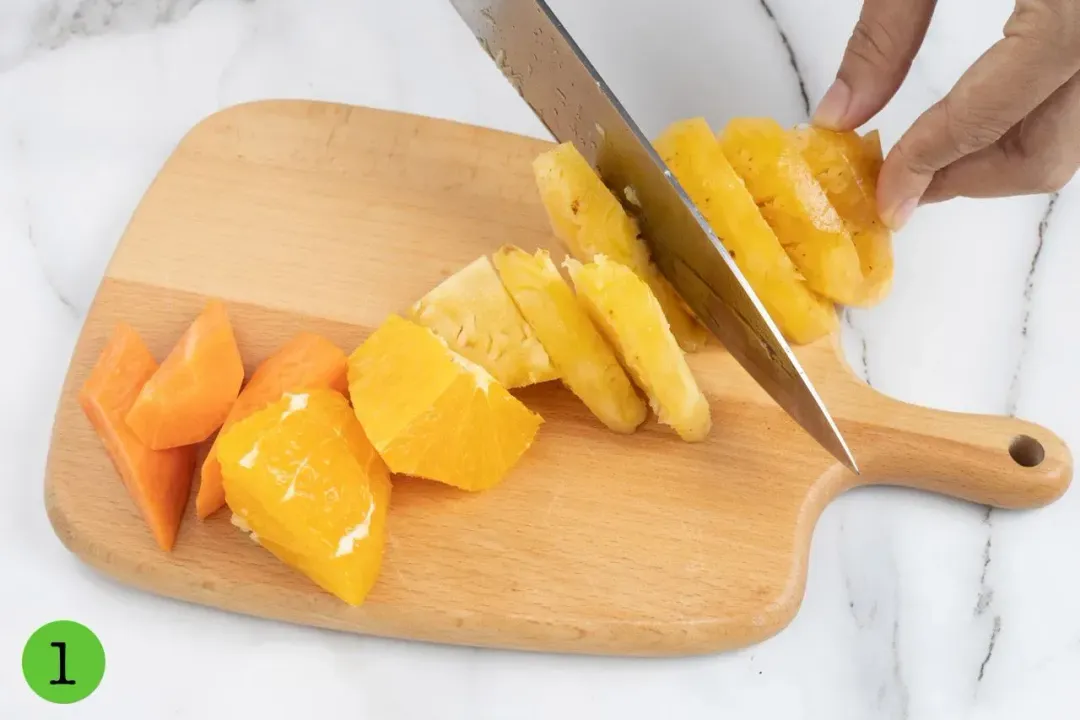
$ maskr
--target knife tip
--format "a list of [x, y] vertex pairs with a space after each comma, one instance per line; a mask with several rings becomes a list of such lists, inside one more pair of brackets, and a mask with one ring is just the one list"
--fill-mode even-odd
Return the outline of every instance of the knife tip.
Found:
[[837, 439], [839, 442], [840, 447], [838, 448], [839, 452], [834, 452], [835, 457], [856, 476], [860, 476], [861, 472], [851, 451], [842, 437], [837, 434]]

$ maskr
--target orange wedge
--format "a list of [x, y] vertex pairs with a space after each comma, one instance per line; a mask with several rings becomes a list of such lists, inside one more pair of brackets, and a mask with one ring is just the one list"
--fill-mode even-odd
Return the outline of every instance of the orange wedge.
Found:
[[518, 400], [481, 367], [451, 350], [443, 340], [426, 328], [392, 314], [350, 357], [348, 370], [349, 388], [355, 412], [369, 439], [393, 472], [429, 479], [471, 491], [488, 489], [501, 481], [531, 445], [542, 419]]
[[[346, 372], [347, 357], [344, 352], [326, 338], [309, 332], [300, 332], [257, 368], [233, 405], [223, 424], [223, 431], [239, 420], [279, 399], [287, 392], [294, 393], [312, 389], [331, 388], [343, 393], [347, 391]], [[217, 456], [217, 440], [215, 440], [202, 466], [200, 484], [196, 500], [198, 518], [205, 518], [226, 504], [220, 465]]]
[[381, 567], [391, 486], [387, 469], [367, 439], [344, 395], [332, 390], [323, 389], [297, 394], [290, 393], [231, 426], [219, 436], [218, 451], [227, 502], [237, 519], [233, 523], [250, 532], [253, 539], [285, 563], [308, 576], [316, 584], [353, 606], [361, 604], [375, 583]]

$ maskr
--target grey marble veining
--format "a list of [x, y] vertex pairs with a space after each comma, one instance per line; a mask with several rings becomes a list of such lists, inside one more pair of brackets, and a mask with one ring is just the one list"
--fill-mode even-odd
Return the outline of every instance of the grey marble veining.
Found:
[[[164, 23], [169, 23], [183, 18], [203, 0], [6, 0], [7, 9], [0, 9], [0, 25], [8, 26], [7, 33], [0, 33], [0, 72], [17, 63], [29, 52], [59, 48], [74, 37], [89, 37], [111, 32], [132, 32], [150, 30]], [[19, 34], [11, 31], [15, 25], [24, 29]]]

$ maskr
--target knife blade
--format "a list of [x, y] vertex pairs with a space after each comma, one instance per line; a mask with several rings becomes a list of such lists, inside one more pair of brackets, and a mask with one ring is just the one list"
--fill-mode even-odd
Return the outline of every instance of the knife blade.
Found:
[[858, 474], [856, 461], [824, 403], [789, 346], [721, 242], [613, 93], [544, 0], [449, 0], [491, 58], [558, 142], [573, 142], [612, 191], [627, 198], [641, 222], [644, 237], [659, 271], [669, 280], [696, 315], [773, 400], [834, 457]]

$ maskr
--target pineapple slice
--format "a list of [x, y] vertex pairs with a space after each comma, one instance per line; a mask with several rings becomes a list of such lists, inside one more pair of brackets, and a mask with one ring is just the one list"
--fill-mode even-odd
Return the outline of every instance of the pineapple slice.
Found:
[[647, 409], [619, 362], [614, 352], [589, 318], [545, 250], [532, 255], [515, 246], [503, 246], [492, 258], [504, 284], [549, 355], [562, 381], [608, 428], [621, 433], [631, 433], [645, 420]]
[[672, 123], [654, 143], [655, 148], [727, 249], [781, 331], [794, 344], [805, 344], [832, 332], [838, 324], [837, 314], [832, 303], [809, 289], [762, 215], [744, 184], [725, 157], [718, 140], [702, 117]]
[[738, 118], [729, 122], [720, 139], [724, 154], [746, 185], [765, 218], [812, 289], [837, 302], [847, 304], [858, 298], [863, 281], [860, 261], [849, 231], [817, 181], [790, 135], [774, 120], [763, 118]]
[[456, 352], [487, 370], [500, 384], [509, 389], [557, 379], [557, 374], [545, 350], [517, 308], [486, 256], [482, 256], [431, 290], [410, 309], [409, 319], [435, 332]]
[[852, 131], [842, 133], [810, 127], [796, 129], [792, 134], [794, 141], [829, 200], [848, 226], [859, 258], [864, 280], [857, 297], [851, 300], [851, 304], [867, 307], [880, 302], [891, 289], [893, 274], [892, 233], [879, 218], [876, 197], [877, 179], [883, 160], [880, 138], [876, 130], [862, 137]]
[[863, 139], [854, 132], [837, 132], [809, 126], [795, 128], [790, 134], [796, 146], [809, 166], [813, 175], [840, 216], [849, 226], [866, 227], [880, 222], [876, 205], [876, 184], [880, 163], [873, 160], [873, 151], [863, 144]]
[[573, 144], [568, 141], [534, 159], [533, 168], [541, 199], [556, 235], [568, 248], [571, 254], [582, 262], [591, 262], [598, 253], [630, 268], [647, 282], [663, 308], [667, 320], [681, 347], [688, 352], [695, 352], [707, 343], [707, 333], [672, 287], [651, 261], [637, 222], [631, 217]]
[[638, 385], [644, 390], [659, 421], [673, 428], [684, 441], [693, 442], [704, 440], [711, 427], [711, 411], [665, 319], [661, 306], [645, 282], [630, 269], [598, 254], [593, 262], [585, 265], [569, 257], [565, 262], [578, 296], [591, 317], [616, 349], [619, 357]]

